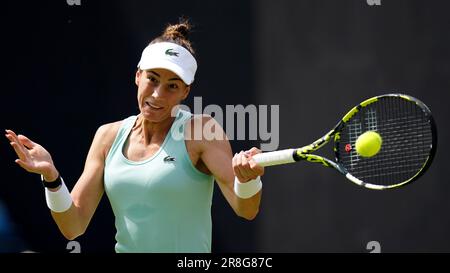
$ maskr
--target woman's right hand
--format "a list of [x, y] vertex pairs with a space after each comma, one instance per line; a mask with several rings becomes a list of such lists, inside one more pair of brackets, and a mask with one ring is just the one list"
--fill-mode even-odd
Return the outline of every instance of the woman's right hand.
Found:
[[17, 135], [11, 130], [5, 130], [6, 132], [5, 136], [10, 140], [10, 143], [19, 158], [14, 161], [29, 172], [35, 173], [43, 175], [45, 180], [50, 182], [55, 180], [58, 178], [59, 174], [52, 160], [50, 153], [40, 145], [32, 141], [25, 136], [21, 135]]

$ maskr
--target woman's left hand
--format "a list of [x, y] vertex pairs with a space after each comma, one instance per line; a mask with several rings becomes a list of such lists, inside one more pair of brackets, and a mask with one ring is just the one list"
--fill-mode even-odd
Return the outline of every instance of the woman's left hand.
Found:
[[254, 147], [247, 151], [242, 151], [239, 153], [234, 155], [233, 160], [232, 158], [232, 163], [234, 174], [238, 179], [242, 183], [244, 183], [254, 179], [264, 174], [264, 167], [260, 166], [253, 160], [252, 156], [256, 155], [262, 151]]

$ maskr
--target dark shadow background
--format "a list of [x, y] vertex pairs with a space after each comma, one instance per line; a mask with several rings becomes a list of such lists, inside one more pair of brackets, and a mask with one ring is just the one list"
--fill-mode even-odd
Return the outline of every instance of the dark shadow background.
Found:
[[[450, 207], [448, 178], [444, 173], [445, 155], [449, 152], [447, 120], [450, 111], [447, 106], [450, 71], [448, 1], [414, 0], [381, 1], [381, 6], [369, 6], [365, 0], [239, 1], [91, 1], [81, 0], [81, 6], [70, 6], [64, 1], [38, 1], [5, 3], [2, 8], [1, 25], [3, 56], [0, 127], [12, 129], [28, 136], [48, 149], [68, 185], [71, 189], [82, 171], [85, 158], [96, 129], [102, 124], [122, 119], [137, 112], [134, 78], [135, 68], [143, 49], [151, 39], [159, 35], [167, 23], [176, 21], [180, 15], [189, 16], [197, 27], [192, 36], [199, 65], [196, 81], [186, 105], [192, 105], [194, 96], [202, 96], [204, 108], [207, 104], [280, 105], [280, 148], [286, 148], [310, 143], [330, 129], [347, 110], [368, 97], [389, 92], [403, 92], [422, 99], [433, 111], [439, 131], [438, 153], [429, 171], [418, 182], [399, 190], [376, 192], [357, 187], [335, 172], [313, 164], [305, 164], [267, 168], [264, 178], [264, 192], [259, 216], [252, 222], [242, 220], [234, 214], [216, 186], [213, 205], [213, 252], [367, 252], [366, 245], [369, 241], [379, 241], [383, 252], [448, 252], [450, 248], [450, 221], [447, 212]], [[15, 156], [6, 139], [0, 142], [1, 174], [0, 198], [9, 212], [16, 231], [28, 244], [27, 249], [42, 252], [66, 252], [67, 241], [59, 232], [48, 211], [38, 175], [26, 173], [14, 163]], [[81, 243], [81, 252], [112, 252], [114, 248], [114, 220], [108, 200], [104, 197], [86, 233], [76, 240]], [[258, 143], [249, 141], [232, 141], [233, 151], [246, 149]]]

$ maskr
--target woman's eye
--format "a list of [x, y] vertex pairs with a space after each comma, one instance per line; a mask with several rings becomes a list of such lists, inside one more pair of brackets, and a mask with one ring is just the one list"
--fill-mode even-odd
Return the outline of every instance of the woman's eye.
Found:
[[176, 84], [170, 84], [169, 87], [171, 89], [178, 89], [178, 85]]
[[159, 83], [158, 82], [158, 80], [154, 77], [150, 76], [149, 78], [148, 76], [149, 81], [155, 84]]

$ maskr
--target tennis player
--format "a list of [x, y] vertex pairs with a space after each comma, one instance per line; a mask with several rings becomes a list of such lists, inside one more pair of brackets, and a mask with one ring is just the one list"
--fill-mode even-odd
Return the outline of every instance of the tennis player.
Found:
[[[188, 21], [181, 21], [177, 24], [168, 26], [162, 35], [153, 40], [143, 51], [135, 77], [139, 113], [120, 121], [100, 126], [95, 135], [87, 156], [83, 173], [69, 194], [60, 171], [56, 168], [51, 156], [45, 148], [22, 135], [16, 135], [12, 130], [6, 130], [6, 135], [19, 158], [15, 162], [29, 172], [40, 174], [45, 188], [46, 201], [52, 216], [63, 235], [69, 240], [73, 240], [85, 232], [104, 192], [106, 192], [115, 216], [116, 238], [115, 252], [211, 252], [211, 239], [212, 235], [211, 210], [214, 179], [218, 184], [220, 190], [237, 215], [249, 220], [254, 219], [259, 209], [262, 185], [260, 178], [265, 170], [252, 160], [252, 156], [261, 152], [255, 148], [232, 155], [231, 147], [223, 129], [212, 117], [204, 115], [194, 115], [180, 108], [179, 104], [189, 95], [197, 67], [194, 51], [187, 37], [191, 27]], [[215, 122], [215, 126], [223, 137], [211, 140], [194, 138], [195, 124], [205, 124]]]

